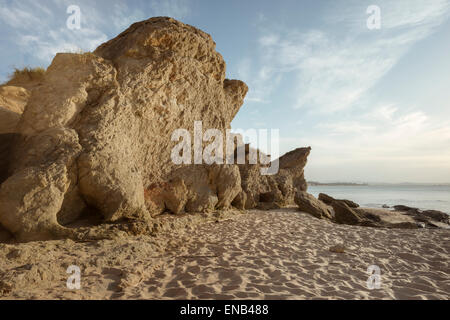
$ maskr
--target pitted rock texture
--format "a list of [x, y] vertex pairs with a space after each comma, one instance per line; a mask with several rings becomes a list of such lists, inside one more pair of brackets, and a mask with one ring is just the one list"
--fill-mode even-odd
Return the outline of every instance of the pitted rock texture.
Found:
[[[53, 238], [65, 224], [77, 219], [86, 207], [97, 208], [108, 222], [123, 219], [149, 219], [144, 190], [152, 184], [165, 182], [175, 168], [169, 153], [177, 143], [171, 141], [172, 132], [179, 127], [193, 132], [194, 121], [202, 121], [204, 130], [211, 128], [226, 130], [242, 104], [248, 88], [242, 81], [225, 80], [225, 63], [221, 55], [215, 51], [215, 44], [208, 34], [170, 18], [153, 18], [133, 25], [116, 38], [102, 45], [92, 54], [58, 54], [48, 69], [38, 90], [33, 90], [29, 103], [16, 129], [21, 137], [15, 145], [8, 178], [0, 188], [0, 223], [22, 240]], [[228, 206], [235, 191], [229, 194], [214, 185], [211, 189], [212, 198], [217, 197], [217, 202], [211, 200], [211, 205]], [[203, 204], [191, 206], [197, 211]], [[28, 197], [30, 202], [22, 202]]]

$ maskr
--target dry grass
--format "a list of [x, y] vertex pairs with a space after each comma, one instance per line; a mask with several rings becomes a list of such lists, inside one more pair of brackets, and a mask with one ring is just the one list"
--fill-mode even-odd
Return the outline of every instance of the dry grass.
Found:
[[9, 76], [9, 80], [8, 83], [11, 83], [27, 81], [36, 81], [41, 80], [44, 75], [46, 71], [44, 68], [38, 67], [34, 68], [26, 67], [22, 69], [14, 68], [14, 72]]

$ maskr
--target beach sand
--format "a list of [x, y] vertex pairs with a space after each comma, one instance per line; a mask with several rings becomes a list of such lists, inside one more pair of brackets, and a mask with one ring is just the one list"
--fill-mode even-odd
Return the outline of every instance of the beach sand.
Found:
[[[316, 219], [293, 208], [268, 211], [251, 211], [245, 214], [237, 214], [225, 220], [200, 224], [189, 228], [164, 232], [154, 237], [140, 236], [134, 238], [77, 243], [69, 240], [0, 245], [0, 298], [5, 299], [450, 299], [450, 231], [422, 229], [415, 230], [383, 229], [339, 225]], [[65, 284], [69, 276], [66, 271], [70, 265], [77, 265], [81, 271], [81, 290], [69, 290]], [[380, 267], [380, 289], [369, 290], [367, 286], [368, 275], [367, 268], [372, 265]], [[336, 253], [329, 249], [344, 243], [345, 253]]]

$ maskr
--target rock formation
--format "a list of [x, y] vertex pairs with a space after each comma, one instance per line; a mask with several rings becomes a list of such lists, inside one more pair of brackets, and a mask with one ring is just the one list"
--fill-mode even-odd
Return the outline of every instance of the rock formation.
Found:
[[171, 150], [179, 143], [171, 139], [175, 129], [184, 129], [193, 134], [195, 121], [202, 121], [203, 130], [216, 129], [224, 134], [241, 106], [248, 89], [242, 81], [225, 79], [225, 63], [210, 35], [170, 18], [152, 18], [135, 24], [118, 36], [102, 45], [92, 53], [80, 54], [57, 54], [38, 86], [33, 84], [28, 103], [14, 131], [14, 138], [3, 144], [3, 155], [8, 155], [0, 189], [0, 225], [20, 241], [83, 237], [78, 231], [67, 226], [86, 214], [99, 213], [107, 223], [126, 220], [150, 221], [151, 217], [166, 211], [174, 213], [207, 211], [235, 206], [248, 209], [258, 206], [262, 201], [283, 204], [292, 203], [296, 188], [307, 190], [303, 172], [310, 149], [299, 149], [280, 158], [280, 173], [274, 176], [261, 176], [258, 165], [176, 165], [171, 158]]
[[242, 192], [236, 200], [235, 206], [249, 209], [257, 207], [265, 209], [267, 208], [282, 207], [295, 204], [294, 199], [296, 190], [302, 191], [306, 191], [307, 187], [306, 181], [304, 177], [304, 171], [311, 148], [300, 148], [292, 151], [277, 159], [279, 170], [276, 175], [260, 175], [261, 165], [257, 164], [253, 165], [248, 163], [249, 153], [249, 148], [247, 145], [246, 154], [246, 164], [239, 166], [242, 183]]

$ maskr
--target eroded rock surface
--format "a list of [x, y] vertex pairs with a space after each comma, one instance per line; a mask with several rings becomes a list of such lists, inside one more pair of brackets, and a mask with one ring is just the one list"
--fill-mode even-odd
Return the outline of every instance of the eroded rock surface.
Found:
[[[225, 79], [225, 61], [215, 50], [215, 44], [208, 34], [170, 18], [153, 18], [133, 25], [114, 39], [102, 45], [92, 54], [58, 54], [48, 69], [38, 90], [33, 90], [29, 103], [16, 129], [21, 136], [15, 147], [9, 177], [0, 187], [0, 223], [21, 239], [42, 238], [34, 232], [39, 231], [44, 238], [60, 226], [56, 221], [67, 223], [77, 219], [87, 206], [100, 211], [106, 221], [116, 221], [122, 219], [149, 219], [144, 190], [152, 184], [165, 182], [175, 168], [169, 152], [176, 143], [171, 141], [172, 132], [179, 127], [191, 131], [196, 120], [202, 121], [204, 129], [213, 128], [221, 130], [228, 129], [231, 121], [241, 106], [248, 87], [243, 82]], [[227, 206], [231, 195], [216, 186], [212, 186], [211, 193], [217, 192], [222, 199], [215, 204]], [[30, 203], [22, 203], [22, 199], [30, 195]], [[32, 221], [46, 221], [32, 227]], [[202, 205], [192, 205], [192, 209], [198, 210]]]
[[241, 175], [243, 192], [238, 199], [240, 203], [245, 199], [244, 209], [251, 209], [259, 206], [265, 208], [277, 208], [295, 204], [294, 200], [296, 191], [307, 191], [307, 185], [304, 176], [304, 169], [307, 163], [307, 159], [311, 151], [311, 147], [305, 148], [299, 148], [290, 152], [275, 160], [278, 164], [271, 163], [269, 167], [279, 167], [278, 173], [273, 175], [261, 175], [261, 164], [248, 164], [249, 150], [247, 146], [246, 155], [246, 165], [239, 165]]

